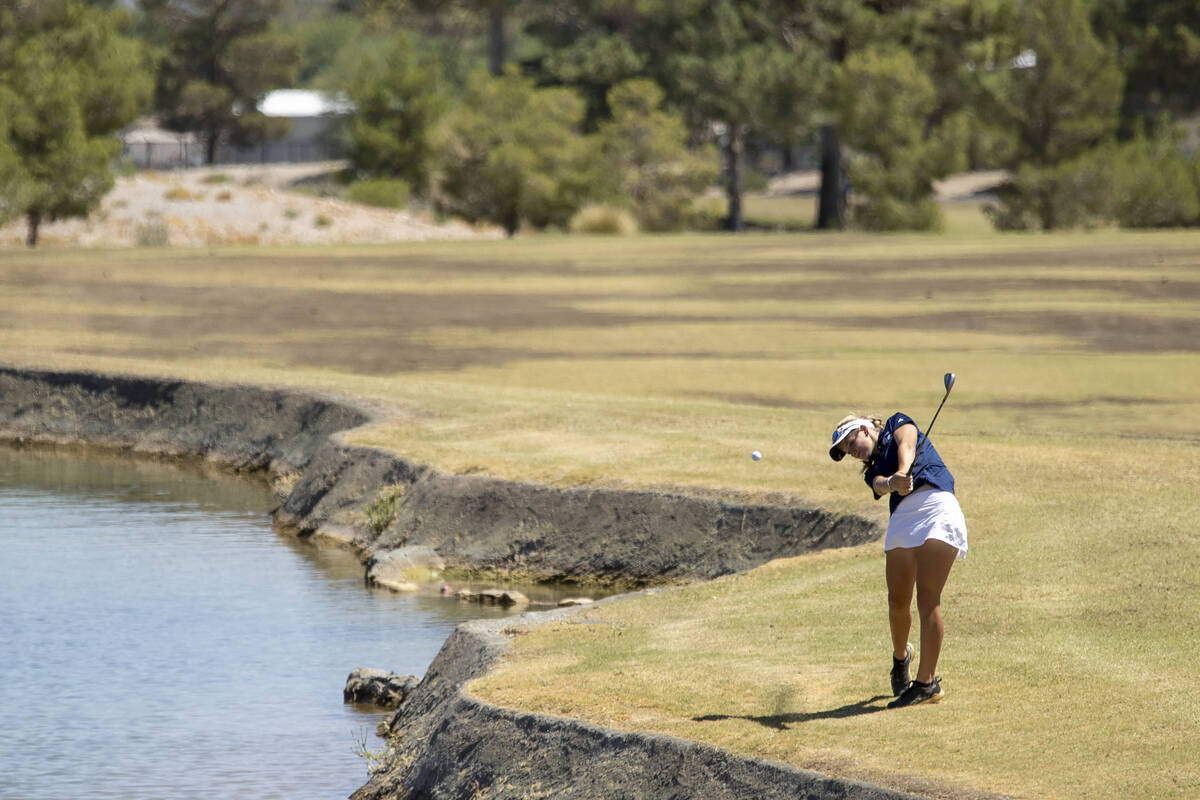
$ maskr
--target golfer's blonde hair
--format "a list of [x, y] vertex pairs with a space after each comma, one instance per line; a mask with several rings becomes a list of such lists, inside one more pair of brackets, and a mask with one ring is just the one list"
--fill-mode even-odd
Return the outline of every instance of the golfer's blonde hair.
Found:
[[857, 413], [851, 413], [843, 418], [835, 425], [835, 429], [852, 420], [861, 418], [870, 420], [877, 431], [883, 430], [884, 422], [881, 418], [869, 414]]
[[[869, 420], [873, 425], [877, 432], [881, 431], [884, 426], [884, 421], [880, 418], [870, 414], [860, 413], [851, 413], [838, 422], [834, 429], [848, 422], [860, 418]], [[870, 456], [864, 464], [863, 470], [864, 475], [874, 465], [877, 455], [877, 448]]]

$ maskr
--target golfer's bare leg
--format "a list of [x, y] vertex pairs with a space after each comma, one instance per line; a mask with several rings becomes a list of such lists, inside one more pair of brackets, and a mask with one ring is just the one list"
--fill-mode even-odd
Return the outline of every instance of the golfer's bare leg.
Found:
[[919, 548], [910, 552], [915, 553], [917, 603], [921, 632], [921, 645], [919, 666], [915, 679], [925, 684], [936, 676], [937, 665], [944, 637], [944, 624], [940, 606], [941, 594], [958, 553], [957, 548], [939, 540], [929, 539]]
[[905, 659], [912, 621], [911, 610], [914, 586], [917, 578], [917, 550], [896, 548], [885, 552], [886, 564], [885, 570], [888, 590], [889, 619], [893, 650], [893, 657], [897, 659]]

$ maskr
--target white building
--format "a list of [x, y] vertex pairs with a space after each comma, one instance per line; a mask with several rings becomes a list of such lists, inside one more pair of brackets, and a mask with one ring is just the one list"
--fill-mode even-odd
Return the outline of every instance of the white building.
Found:
[[[281, 139], [268, 141], [249, 147], [235, 147], [226, 143], [219, 143], [215, 163], [267, 163], [323, 161], [341, 157], [336, 134], [338, 127], [353, 111], [353, 104], [346, 99], [306, 90], [277, 90], [267, 94], [256, 107], [266, 116], [286, 119], [290, 123], [288, 134]], [[204, 145], [194, 133], [180, 133], [162, 129], [143, 120], [122, 133], [123, 155], [140, 168], [166, 169], [202, 165], [204, 160]]]
[[250, 147], [239, 148], [224, 144], [218, 145], [217, 162], [222, 163], [266, 163], [322, 161], [340, 157], [339, 143], [336, 136], [338, 126], [353, 110], [353, 104], [345, 97], [332, 97], [323, 93], [306, 90], [277, 90], [267, 94], [258, 105], [258, 111], [269, 117], [286, 119], [290, 124], [289, 133], [281, 139], [266, 141]]

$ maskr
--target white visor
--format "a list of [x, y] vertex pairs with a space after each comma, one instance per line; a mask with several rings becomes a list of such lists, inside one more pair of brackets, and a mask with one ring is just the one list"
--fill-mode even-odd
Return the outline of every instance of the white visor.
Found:
[[832, 443], [830, 447], [829, 454], [832, 460], [839, 461], [846, 455], [843, 451], [839, 449], [838, 445], [853, 432], [864, 426], [870, 429], [875, 429], [875, 423], [869, 419], [863, 418], [856, 418], [843, 423], [835, 428], [832, 438]]

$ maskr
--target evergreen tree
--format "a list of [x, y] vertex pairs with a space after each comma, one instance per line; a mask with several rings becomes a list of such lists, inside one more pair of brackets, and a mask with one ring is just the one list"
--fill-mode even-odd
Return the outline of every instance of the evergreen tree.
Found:
[[1096, 179], [1094, 162], [1085, 158], [1089, 151], [1115, 136], [1123, 81], [1113, 48], [1104, 46], [1092, 32], [1082, 0], [1031, 0], [1022, 7], [1018, 33], [985, 82], [985, 117], [1010, 139], [1010, 166], [1016, 177], [1002, 189], [1000, 205], [991, 210], [994, 222], [1003, 229], [1036, 227], [1047, 230], [1079, 224], [1101, 208], [1090, 209], [1085, 203], [1100, 200], [1084, 188]]
[[[902, 189], [901, 185], [862, 179], [854, 181], [855, 195], [870, 190], [865, 206], [880, 210], [886, 206], [898, 211], [905, 204], [921, 206], [910, 210], [913, 224], [928, 223], [933, 181], [943, 170], [961, 165], [955, 154], [945, 149], [963, 145], [961, 138], [973, 100], [977, 76], [972, 66], [987, 59], [996, 38], [1011, 29], [1012, 3], [1008, 0], [919, 0], [901, 3], [853, 0], [821, 0], [799, 6], [790, 19], [793, 27], [823, 46], [837, 77], [825, 102], [827, 116], [821, 131], [822, 179], [817, 228], [840, 227], [845, 211], [841, 182], [843, 173], [873, 169], [867, 165], [843, 167], [843, 144], [856, 153], [865, 148], [863, 136], [873, 139], [877, 157], [884, 142], [863, 125], [854, 132], [843, 130], [842, 120], [848, 114], [860, 120], [874, 116], [873, 110], [856, 106], [891, 101], [884, 92], [858, 92], [851, 77], [873, 64], [880, 65], [906, 53], [909, 58], [896, 65], [901, 74], [862, 76], [872, 88], [880, 81], [900, 81], [922, 100], [919, 120], [911, 107], [902, 109], [911, 124], [919, 124], [928, 143], [904, 139], [923, 152], [902, 153], [897, 141], [889, 157], [926, 171], [924, 177]], [[878, 224], [883, 220], [872, 212], [857, 219]], [[932, 87], [932, 97], [921, 87]], [[922, 196], [909, 195], [911, 189]]]
[[411, 36], [402, 34], [392, 38], [392, 46], [382, 63], [367, 63], [362, 66], [350, 93], [356, 109], [351, 128], [350, 159], [357, 170], [375, 176], [401, 178], [419, 193], [426, 192], [433, 153], [430, 138], [432, 127], [447, 109], [437, 65], [423, 63], [417, 53]]
[[166, 114], [165, 122], [172, 129], [197, 132], [204, 143], [206, 163], [214, 162], [217, 146], [223, 139], [242, 147], [287, 134], [287, 120], [269, 118], [257, 111], [257, 103], [267, 91], [292, 85], [301, 59], [297, 42], [274, 31], [272, 21], [281, 9], [284, 0], [140, 0], [148, 38], [162, 47], [165, 55], [157, 89], [156, 106]]
[[666, 92], [666, 105], [683, 115], [694, 142], [719, 141], [728, 207], [725, 226], [736, 231], [742, 227], [742, 180], [744, 152], [748, 138], [786, 142], [805, 129], [821, 92], [820, 58], [803, 38], [790, 35], [779, 9], [791, 6], [782, 0], [561, 0], [526, 4], [527, 34], [543, 43], [547, 52], [528, 66], [546, 83], [563, 83], [576, 88], [589, 100], [588, 125], [601, 125], [612, 113], [607, 102], [611, 88], [625, 80], [649, 77]]
[[770, 3], [694, 0], [680, 5], [687, 8], [669, 50], [668, 68], [677, 91], [676, 100], [694, 116], [715, 123], [723, 156], [725, 186], [728, 202], [727, 229], [742, 230], [742, 177], [744, 146], [750, 130], [769, 131], [794, 124], [805, 116], [805, 105], [815, 100], [820, 66], [817, 55], [804, 40], [789, 38], [770, 11]]
[[1125, 133], [1133, 132], [1139, 122], [1150, 126], [1165, 112], [1177, 117], [1195, 113], [1200, 107], [1200, 20], [1200, 4], [1193, 0], [1094, 0], [1093, 26], [1101, 40], [1115, 43], [1120, 64], [1126, 75], [1122, 106]]
[[930, 121], [939, 98], [932, 80], [921, 70], [910, 52], [896, 47], [890, 50], [867, 50], [850, 56], [840, 69], [834, 97], [841, 102], [840, 126], [846, 140], [854, 144], [856, 155], [851, 164], [850, 172], [856, 197], [860, 198], [852, 208], [854, 220], [861, 227], [874, 230], [933, 229], [940, 226], [940, 212], [933, 196], [933, 181], [961, 168], [965, 156], [966, 120], [964, 115], [952, 115], [934, 124]]
[[481, 72], [472, 77], [463, 103], [448, 114], [439, 130], [438, 152], [443, 163], [438, 204], [470, 221], [486, 221], [501, 225], [510, 237], [525, 223], [538, 228], [552, 225], [565, 226], [600, 180], [595, 173], [599, 159], [594, 142], [580, 133], [585, 104], [573, 91], [563, 88], [538, 89], [511, 67], [500, 79]]
[[0, 147], [0, 217], [25, 216], [28, 223], [28, 244], [36, 247], [41, 222], [89, 214], [114, 184], [110, 165], [121, 147], [115, 133], [134, 119], [148, 101], [153, 83], [153, 64], [141, 42], [122, 33], [129, 16], [120, 10], [107, 10], [79, 0], [50, 0], [37, 3], [23, 3], [0, 11]]
[[609, 94], [608, 104], [612, 111], [612, 119], [600, 125], [599, 135], [604, 156], [605, 175], [612, 184], [611, 191], [617, 202], [630, 206], [642, 230], [657, 231], [676, 230], [684, 226], [693, 201], [717, 176], [716, 158], [705, 148], [695, 152], [688, 147], [686, 126], [680, 117], [663, 110], [664, 92], [649, 79], [634, 79], [615, 86]]

